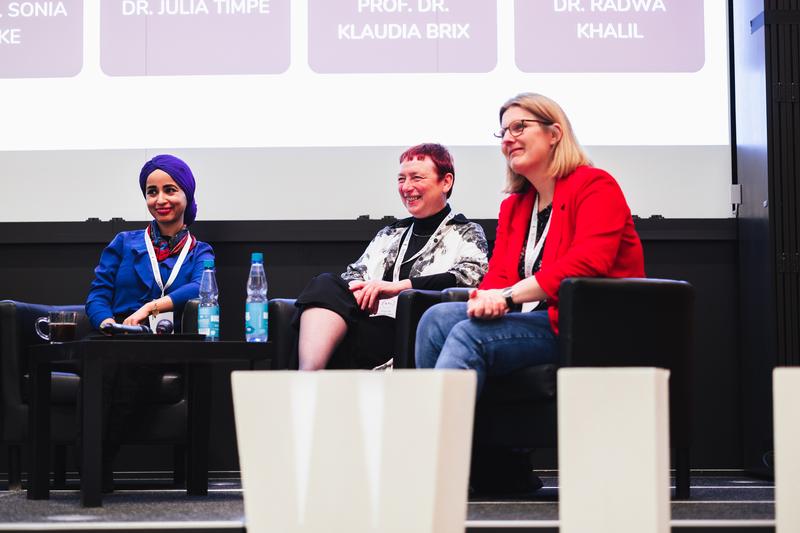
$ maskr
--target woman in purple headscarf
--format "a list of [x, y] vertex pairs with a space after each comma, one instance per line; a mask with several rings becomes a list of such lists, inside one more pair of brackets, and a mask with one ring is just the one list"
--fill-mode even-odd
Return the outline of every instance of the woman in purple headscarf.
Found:
[[[198, 297], [204, 260], [215, 258], [211, 247], [190, 234], [189, 227], [195, 220], [197, 208], [194, 198], [195, 180], [189, 167], [179, 158], [169, 155], [158, 155], [146, 163], [140, 172], [139, 183], [153, 220], [143, 229], [119, 233], [103, 251], [86, 301], [86, 312], [93, 326], [98, 329], [105, 323], [121, 323], [130, 325], [171, 318], [177, 332], [184, 305], [190, 299]], [[108, 364], [104, 369], [103, 380], [104, 408], [103, 491], [113, 490], [113, 461], [125, 435], [138, 431], [145, 420], [145, 411], [139, 408], [157, 393], [165, 369], [156, 365], [132, 365], [117, 366]]]
[[174, 312], [176, 331], [185, 302], [198, 296], [204, 260], [213, 258], [213, 251], [208, 244], [198, 241], [190, 234], [189, 227], [195, 220], [197, 206], [194, 199], [195, 181], [190, 169], [182, 160], [171, 155], [158, 155], [146, 163], [140, 172], [139, 183], [153, 221], [144, 229], [119, 233], [102, 253], [86, 303], [86, 312], [93, 326], [98, 329], [105, 323], [116, 322], [131, 325], [144, 323], [151, 317]]

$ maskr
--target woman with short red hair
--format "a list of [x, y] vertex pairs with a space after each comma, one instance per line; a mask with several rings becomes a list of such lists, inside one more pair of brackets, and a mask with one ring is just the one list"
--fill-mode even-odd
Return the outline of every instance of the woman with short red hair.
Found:
[[405, 151], [400, 157], [400, 168], [397, 177], [398, 191], [404, 206], [411, 216], [381, 229], [357, 261], [349, 265], [342, 275], [326, 273], [313, 278], [298, 298], [294, 326], [299, 328], [298, 357], [300, 370], [316, 370], [328, 367], [343, 368], [372, 368], [393, 358], [394, 330], [394, 310], [397, 295], [403, 290], [412, 288], [439, 290], [454, 286], [471, 287], [477, 286], [487, 269], [487, 244], [482, 228], [461, 215], [452, 213], [447, 201], [452, 191], [455, 175], [452, 157], [446, 148], [438, 144], [421, 144]]

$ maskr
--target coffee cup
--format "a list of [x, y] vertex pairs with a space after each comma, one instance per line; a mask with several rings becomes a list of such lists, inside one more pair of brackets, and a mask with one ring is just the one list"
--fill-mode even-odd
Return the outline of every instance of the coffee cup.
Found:
[[[45, 317], [41, 317], [36, 320], [35, 327], [36, 333], [43, 339], [53, 343], [60, 343], [74, 340], [77, 332], [77, 312], [73, 311], [52, 311]], [[42, 329], [46, 323], [46, 332]]]

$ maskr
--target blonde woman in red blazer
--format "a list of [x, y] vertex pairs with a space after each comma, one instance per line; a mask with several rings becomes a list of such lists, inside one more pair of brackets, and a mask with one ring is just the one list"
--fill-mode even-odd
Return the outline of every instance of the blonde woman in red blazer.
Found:
[[561, 281], [569, 277], [644, 277], [644, 266], [642, 246], [634, 227], [629, 207], [617, 182], [605, 171], [594, 168], [575, 137], [568, 119], [558, 104], [543, 95], [525, 93], [512, 98], [500, 110], [501, 128], [497, 135], [502, 140], [501, 149], [507, 161], [507, 197], [501, 204], [495, 244], [487, 275], [467, 303], [447, 303], [436, 305], [425, 313], [419, 324], [416, 348], [417, 367], [474, 369], [477, 373], [479, 394], [487, 375], [502, 375], [524, 367], [556, 361], [558, 350], [558, 292]]

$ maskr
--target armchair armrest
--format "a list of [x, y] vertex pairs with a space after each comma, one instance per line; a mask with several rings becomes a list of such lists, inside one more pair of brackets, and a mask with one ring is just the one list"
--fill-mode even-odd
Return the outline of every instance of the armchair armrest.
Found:
[[200, 299], [191, 299], [186, 302], [181, 319], [181, 333], [198, 333], [198, 316]]
[[394, 362], [394, 368], [415, 368], [415, 358], [414, 354], [417, 326], [422, 314], [429, 308], [442, 301], [442, 292], [427, 290], [410, 289], [401, 292], [398, 298], [396, 317], [396, 332]]
[[269, 300], [268, 309], [269, 314], [268, 331], [268, 337], [274, 346], [274, 358], [272, 365], [272, 370], [298, 369], [298, 365], [296, 349], [297, 341], [297, 331], [291, 325], [296, 309], [294, 299], [276, 299]]
[[453, 288], [449, 288], [442, 291], [442, 302], [466, 302], [469, 298], [470, 292], [475, 289], [463, 287], [455, 287]]
[[562, 365], [587, 366], [654, 366], [673, 369], [687, 365], [692, 335], [694, 289], [688, 282], [674, 280], [627, 278], [569, 278], [562, 282], [559, 292], [559, 336]]
[[396, 318], [396, 336], [394, 362], [394, 368], [415, 368], [415, 343], [417, 326], [422, 315], [427, 309], [438, 303], [445, 302], [462, 302], [468, 300], [470, 288], [450, 288], [439, 291], [412, 289], [401, 292], [398, 298], [398, 302]]

